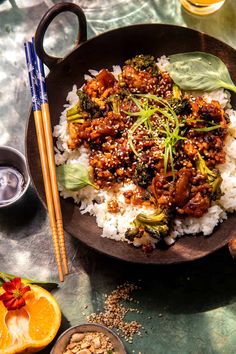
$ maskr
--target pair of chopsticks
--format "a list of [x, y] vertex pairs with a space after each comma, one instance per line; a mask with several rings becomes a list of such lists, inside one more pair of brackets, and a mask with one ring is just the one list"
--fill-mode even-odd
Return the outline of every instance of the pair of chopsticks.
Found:
[[35, 51], [34, 40], [24, 43], [26, 60], [28, 70], [30, 87], [31, 88], [32, 104], [39, 151], [42, 171], [45, 191], [50, 224], [55, 255], [60, 281], [64, 281], [64, 275], [68, 273], [68, 264], [65, 243], [62, 216], [56, 174], [56, 169], [54, 155], [52, 132], [46, 87], [44, 70], [42, 61], [40, 60]]

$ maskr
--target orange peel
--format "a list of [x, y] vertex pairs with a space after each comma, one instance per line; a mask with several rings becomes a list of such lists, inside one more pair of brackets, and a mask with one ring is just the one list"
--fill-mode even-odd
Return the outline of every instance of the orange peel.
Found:
[[46, 290], [36, 285], [30, 285], [31, 290], [26, 293], [24, 297], [26, 305], [19, 309], [8, 311], [1, 300], [0, 303], [0, 354], [6, 354], [34, 353], [41, 350], [49, 344], [55, 337], [61, 324], [61, 313], [60, 308], [54, 297]]

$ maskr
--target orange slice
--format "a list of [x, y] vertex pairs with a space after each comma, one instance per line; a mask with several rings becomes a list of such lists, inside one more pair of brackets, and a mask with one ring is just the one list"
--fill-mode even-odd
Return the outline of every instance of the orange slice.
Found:
[[51, 342], [56, 335], [61, 323], [61, 311], [54, 297], [47, 290], [35, 285], [30, 285], [31, 291], [27, 292], [24, 297], [26, 305], [20, 309], [11, 311], [7, 310], [0, 300], [0, 354], [6, 354], [33, 353], [40, 351]]

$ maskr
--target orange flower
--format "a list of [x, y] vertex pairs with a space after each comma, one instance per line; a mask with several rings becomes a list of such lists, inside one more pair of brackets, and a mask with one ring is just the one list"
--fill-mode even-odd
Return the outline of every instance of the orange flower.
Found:
[[0, 299], [8, 310], [14, 310], [19, 309], [24, 306], [25, 306], [25, 302], [24, 295], [26, 292], [31, 290], [30, 286], [24, 286], [21, 282], [21, 278], [15, 278], [11, 281], [7, 282], [5, 282], [2, 286], [5, 291], [6, 292], [1, 295], [0, 294]]

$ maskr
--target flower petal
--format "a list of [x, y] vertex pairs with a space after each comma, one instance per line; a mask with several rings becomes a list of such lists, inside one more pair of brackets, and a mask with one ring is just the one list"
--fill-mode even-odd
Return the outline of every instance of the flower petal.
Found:
[[12, 282], [12, 283], [16, 289], [20, 289], [21, 287], [21, 278], [17, 277], [13, 279]]
[[11, 299], [12, 297], [13, 299], [13, 294], [6, 292], [4, 293], [0, 296], [0, 300], [3, 301], [7, 301]]
[[23, 296], [26, 292], [31, 290], [30, 286], [25, 286], [20, 289], [20, 294]]
[[13, 292], [11, 291], [15, 290], [15, 287], [13, 283], [11, 282], [5, 282], [2, 286], [4, 290], [8, 292]]
[[4, 301], [8, 298], [5, 297], [7, 297], [7, 293], [6, 292], [0, 295], [0, 301]]
[[25, 304], [25, 301], [23, 297], [17, 300], [17, 309], [19, 309], [24, 306], [25, 306], [26, 302]]
[[15, 303], [15, 299], [13, 297], [12, 299], [4, 301], [3, 302], [4, 306], [9, 310], [11, 310], [15, 309], [14, 307]]

